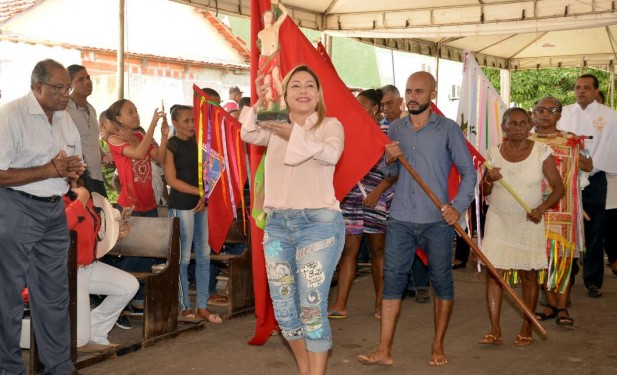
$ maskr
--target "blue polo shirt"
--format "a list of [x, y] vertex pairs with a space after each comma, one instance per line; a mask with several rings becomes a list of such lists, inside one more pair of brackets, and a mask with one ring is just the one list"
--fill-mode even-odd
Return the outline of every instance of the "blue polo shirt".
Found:
[[[439, 199], [443, 203], [450, 202], [457, 211], [462, 214], [473, 200], [476, 181], [476, 172], [461, 129], [453, 120], [431, 113], [427, 123], [421, 130], [414, 131], [409, 116], [396, 120], [390, 124], [388, 135], [391, 140], [399, 142], [399, 146], [406, 158], [422, 179]], [[440, 211], [409, 173], [396, 161], [388, 166], [384, 160], [380, 166], [386, 176], [400, 175], [394, 189], [394, 195], [389, 214], [393, 219], [421, 224], [438, 222], [443, 219]], [[460, 173], [461, 180], [458, 192], [454, 200], [450, 201], [448, 197], [448, 177], [453, 162]]]

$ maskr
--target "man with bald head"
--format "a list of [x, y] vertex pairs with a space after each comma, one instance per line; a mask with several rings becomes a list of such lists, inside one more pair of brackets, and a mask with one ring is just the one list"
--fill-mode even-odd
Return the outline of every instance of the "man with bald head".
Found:
[[31, 91], [25, 96], [8, 103], [0, 108], [0, 320], [0, 374], [24, 374], [25, 370], [19, 345], [23, 312], [22, 290], [27, 285], [29, 292], [33, 326], [36, 334], [39, 357], [45, 368], [45, 374], [70, 374], [75, 370], [70, 360], [70, 333], [68, 303], [67, 256], [70, 240], [62, 196], [70, 190], [66, 177], [75, 178], [85, 170], [85, 165], [81, 163], [81, 150], [80, 135], [66, 109], [72, 88], [67, 70], [55, 60], [43, 60], [35, 65], [31, 78]]
[[[415, 250], [419, 243], [426, 244], [423, 248], [427, 254], [430, 279], [435, 292], [435, 336], [432, 344], [429, 364], [438, 366], [447, 364], [444, 348], [444, 339], [453, 304], [454, 290], [451, 264], [453, 233], [453, 226], [472, 201], [476, 179], [476, 174], [461, 128], [453, 121], [430, 111], [430, 102], [437, 96], [435, 79], [428, 72], [417, 72], [410, 76], [406, 84], [405, 99], [410, 115], [393, 122], [390, 126], [388, 135], [392, 142], [386, 146], [385, 158], [382, 168], [386, 176], [398, 176], [387, 225], [380, 345], [375, 353], [359, 356], [359, 361], [364, 364], [392, 365], [393, 359], [391, 354], [394, 332], [410, 270], [415, 257]], [[438, 208], [399, 162], [398, 157], [405, 158], [444, 205]], [[461, 181], [457, 195], [451, 202], [448, 198], [448, 176], [453, 162], [460, 173]]]

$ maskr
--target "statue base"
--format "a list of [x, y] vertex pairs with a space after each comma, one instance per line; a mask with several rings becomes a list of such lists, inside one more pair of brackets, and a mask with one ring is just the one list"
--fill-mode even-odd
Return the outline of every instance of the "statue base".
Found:
[[263, 110], [257, 112], [257, 116], [256, 119], [258, 123], [264, 121], [272, 121], [286, 123], [290, 123], [288, 113], [285, 111], [273, 111]]

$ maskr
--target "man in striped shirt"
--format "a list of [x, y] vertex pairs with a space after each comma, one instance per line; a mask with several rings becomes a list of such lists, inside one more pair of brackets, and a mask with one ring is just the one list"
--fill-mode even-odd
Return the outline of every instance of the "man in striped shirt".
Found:
[[26, 285], [29, 289], [32, 317], [38, 344], [40, 359], [48, 374], [69, 374], [75, 371], [70, 359], [70, 333], [68, 307], [67, 256], [70, 240], [62, 198], [69, 188], [66, 178], [74, 178], [83, 173], [85, 166], [81, 161], [80, 135], [66, 110], [72, 88], [68, 73], [62, 65], [53, 60], [44, 60], [37, 63], [32, 72], [30, 93], [0, 107], [0, 373], [26, 373], [19, 348], [23, 304], [21, 292]]

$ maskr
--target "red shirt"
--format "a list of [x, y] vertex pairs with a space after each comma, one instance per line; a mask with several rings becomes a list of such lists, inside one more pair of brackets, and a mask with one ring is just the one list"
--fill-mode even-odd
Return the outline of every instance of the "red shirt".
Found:
[[77, 233], [77, 263], [80, 265], [90, 265], [95, 259], [97, 240], [97, 235], [100, 229], [101, 224], [99, 215], [95, 212], [92, 199], [89, 199], [85, 208], [79, 200], [72, 201], [66, 196], [64, 196], [65, 212], [67, 219], [69, 230], [75, 230]]
[[[109, 142], [109, 148], [117, 168], [122, 189], [117, 202], [123, 207], [134, 207], [134, 211], [145, 212], [155, 209], [157, 205], [152, 184], [152, 175], [151, 158], [149, 153], [155, 146], [151, 144], [146, 156], [141, 160], [133, 159], [122, 155], [122, 150], [130, 144], [125, 142], [117, 146]], [[143, 135], [136, 131], [133, 133], [140, 143], [143, 139]]]

